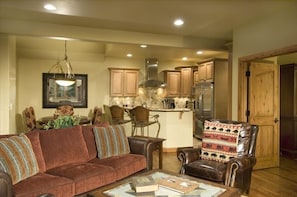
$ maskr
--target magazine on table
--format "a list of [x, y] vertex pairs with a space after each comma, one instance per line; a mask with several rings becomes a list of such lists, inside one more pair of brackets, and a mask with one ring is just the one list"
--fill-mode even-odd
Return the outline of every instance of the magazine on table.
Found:
[[165, 188], [173, 190], [184, 194], [192, 191], [199, 187], [199, 184], [196, 182], [191, 181], [189, 180], [174, 176], [170, 176], [168, 177], [159, 179], [158, 182], [158, 183], [160, 187], [165, 187]]
[[135, 176], [137, 177], [132, 177], [132, 179], [131, 183], [132, 189], [134, 189], [136, 193], [145, 192], [150, 192], [157, 191], [159, 187], [155, 180], [154, 180], [152, 176]]

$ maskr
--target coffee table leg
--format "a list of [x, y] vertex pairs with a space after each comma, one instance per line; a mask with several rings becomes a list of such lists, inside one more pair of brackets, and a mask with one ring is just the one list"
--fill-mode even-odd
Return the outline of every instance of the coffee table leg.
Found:
[[163, 144], [162, 140], [159, 144], [159, 169], [162, 169], [163, 165]]

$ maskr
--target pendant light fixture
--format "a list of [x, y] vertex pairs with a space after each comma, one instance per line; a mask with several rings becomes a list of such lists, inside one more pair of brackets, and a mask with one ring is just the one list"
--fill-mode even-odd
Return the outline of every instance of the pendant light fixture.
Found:
[[[63, 60], [61, 61], [58, 59], [57, 63], [52, 66], [49, 71], [50, 74], [53, 70], [54, 72], [54, 79], [57, 84], [61, 86], [70, 86], [74, 84], [76, 82], [72, 67], [67, 55], [67, 42], [65, 39], [65, 55]], [[66, 72], [64, 72], [64, 69], [66, 69]]]

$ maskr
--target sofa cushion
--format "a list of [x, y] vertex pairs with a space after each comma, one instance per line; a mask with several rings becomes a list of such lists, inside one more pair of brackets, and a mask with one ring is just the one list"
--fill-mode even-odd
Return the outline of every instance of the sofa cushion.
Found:
[[89, 160], [93, 159], [97, 157], [97, 150], [96, 146], [95, 139], [94, 135], [93, 130], [94, 125], [84, 125], [86, 126], [82, 126], [82, 131], [86, 144], [88, 151], [89, 157], [88, 161]]
[[75, 194], [74, 190], [75, 192], [74, 184], [72, 180], [67, 178], [53, 175], [45, 173], [39, 173], [22, 181], [13, 186], [15, 197], [35, 197], [39, 196], [44, 193], [50, 193], [54, 195], [56, 197], [73, 197]]
[[82, 162], [87, 161], [89, 157], [87, 148], [82, 132], [81, 126], [76, 126], [60, 129], [53, 129], [46, 131], [40, 133], [40, 142], [47, 170], [53, 168], [64, 165], [72, 163]]
[[30, 141], [26, 135], [22, 134], [19, 136], [13, 136], [8, 138], [4, 138], [0, 140], [0, 169], [6, 172], [11, 176], [13, 184], [15, 184], [22, 180], [34, 175], [39, 172], [39, 168]]
[[42, 151], [40, 143], [39, 134], [40, 132], [44, 132], [39, 130], [33, 130], [35, 131], [31, 131], [25, 134], [27, 136], [31, 143], [32, 147], [33, 150], [39, 167], [39, 172], [45, 172], [46, 169]]
[[237, 150], [239, 134], [243, 124], [236, 124], [222, 123], [218, 121], [208, 121], [206, 120], [204, 124], [204, 129], [202, 141], [201, 159], [212, 160], [218, 161], [223, 163], [227, 162], [232, 158], [236, 157], [238, 154]]
[[69, 179], [73, 180], [75, 188], [75, 195], [77, 195], [97, 188], [114, 182], [116, 181], [116, 176], [115, 172], [111, 167], [102, 165], [98, 165], [90, 163], [84, 162], [86, 163], [78, 163], [65, 165], [55, 168], [48, 170], [47, 173], [54, 175], [63, 177], [67, 177]]
[[144, 155], [132, 154], [124, 154], [126, 155], [121, 155], [107, 158], [103, 159], [99, 159], [97, 158], [90, 161], [88, 162], [92, 163], [109, 166], [113, 168], [116, 174], [116, 179], [119, 180], [144, 169], [146, 168], [146, 159]]
[[130, 150], [128, 140], [125, 133], [124, 127], [120, 125], [112, 125], [114, 126], [104, 127], [96, 127], [96, 125], [93, 129], [98, 154], [98, 158], [105, 158], [130, 153]]
[[[89, 155], [89, 160], [93, 159], [97, 157], [97, 150], [95, 140], [93, 129], [94, 126], [95, 128], [95, 125], [84, 125], [86, 126], [82, 126], [82, 132], [85, 140]], [[97, 124], [96, 126], [98, 126]]]

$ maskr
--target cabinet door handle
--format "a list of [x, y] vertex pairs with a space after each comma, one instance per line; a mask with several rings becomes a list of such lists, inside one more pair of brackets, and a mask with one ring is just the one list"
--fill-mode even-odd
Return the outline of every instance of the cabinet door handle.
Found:
[[274, 120], [275, 124], [276, 123], [279, 121], [276, 117]]

